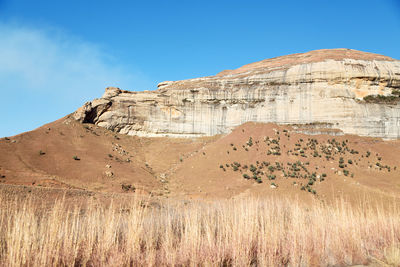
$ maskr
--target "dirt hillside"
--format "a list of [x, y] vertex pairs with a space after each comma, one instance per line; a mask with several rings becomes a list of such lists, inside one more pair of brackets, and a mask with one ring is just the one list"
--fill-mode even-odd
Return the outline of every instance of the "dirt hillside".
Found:
[[235, 129], [231, 134], [206, 138], [189, 139], [167, 138], [142, 138], [117, 134], [100, 127], [79, 123], [67, 117], [32, 131], [0, 140], [0, 183], [30, 187], [51, 188], [109, 193], [137, 194], [188, 199], [193, 198], [228, 198], [252, 195], [267, 196], [272, 194], [290, 196], [305, 200], [315, 198], [322, 199], [332, 199], [339, 194], [351, 197], [367, 195], [379, 198], [390, 198], [400, 196], [400, 141], [384, 141], [380, 139], [354, 136], [308, 135], [301, 133], [289, 126], [280, 126], [273, 124], [247, 123]]

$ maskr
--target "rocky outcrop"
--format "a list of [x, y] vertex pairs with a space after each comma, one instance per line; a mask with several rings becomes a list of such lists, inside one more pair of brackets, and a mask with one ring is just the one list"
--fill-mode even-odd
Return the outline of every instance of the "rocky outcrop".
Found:
[[[345, 133], [386, 138], [400, 138], [400, 106], [397, 95], [389, 98], [400, 90], [400, 61], [385, 56], [346, 49], [335, 49], [331, 50], [321, 50], [269, 59], [247, 65], [235, 70], [224, 71], [214, 76], [178, 81], [161, 82], [158, 89], [153, 91], [134, 92], [124, 91], [117, 88], [107, 88], [103, 97], [87, 103], [73, 114], [76, 120], [88, 122], [125, 134], [144, 136], [173, 136], [186, 137], [221, 134], [230, 132], [233, 128], [248, 121], [314, 125], [324, 128], [337, 128]], [[381, 95], [374, 101], [365, 101], [364, 96]]]

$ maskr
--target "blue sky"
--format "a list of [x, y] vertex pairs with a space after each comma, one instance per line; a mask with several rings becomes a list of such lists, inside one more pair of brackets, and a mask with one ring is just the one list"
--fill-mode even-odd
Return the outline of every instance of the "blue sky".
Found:
[[0, 0], [0, 88], [3, 102], [0, 108], [0, 137], [13, 135], [33, 129], [71, 113], [85, 102], [102, 95], [106, 86], [117, 86], [127, 90], [154, 90], [159, 82], [166, 80], [178, 80], [213, 75], [225, 69], [233, 69], [245, 64], [271, 57], [325, 48], [348, 48], [377, 53], [400, 59], [400, 0], [356, 0], [252, 1], [224, 1], [176, 1], [172, 0], [148, 1], [82, 1]]

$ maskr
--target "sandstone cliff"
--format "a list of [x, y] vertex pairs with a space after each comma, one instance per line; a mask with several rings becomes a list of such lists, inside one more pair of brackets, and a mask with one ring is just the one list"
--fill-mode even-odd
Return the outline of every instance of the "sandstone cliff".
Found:
[[[233, 128], [248, 121], [269, 122], [284, 124], [315, 125], [319, 128], [337, 128], [345, 133], [386, 138], [400, 138], [400, 107], [398, 95], [400, 87], [400, 61], [385, 56], [346, 49], [333, 49], [321, 50], [269, 59], [247, 65], [235, 70], [224, 71], [214, 76], [178, 81], [169, 81], [158, 84], [158, 89], [153, 91], [131, 92], [109, 87], [101, 98], [87, 103], [74, 113], [74, 118], [82, 122], [93, 123], [120, 133], [143, 136], [175, 136], [186, 137], [221, 134], [230, 132]], [[381, 97], [363, 98], [376, 95]]]

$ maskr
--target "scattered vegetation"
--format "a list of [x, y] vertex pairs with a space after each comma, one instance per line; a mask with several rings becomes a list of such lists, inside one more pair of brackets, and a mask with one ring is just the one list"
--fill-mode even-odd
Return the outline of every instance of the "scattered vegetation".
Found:
[[400, 90], [394, 90], [396, 89], [392, 90], [391, 94], [386, 96], [382, 95], [369, 95], [364, 97], [363, 100], [368, 103], [377, 103], [394, 104], [400, 101]]
[[[256, 183], [261, 183], [265, 180], [270, 180], [279, 181], [278, 177], [282, 177], [285, 179], [295, 179], [301, 190], [309, 192], [313, 194], [317, 194], [315, 186], [325, 181], [328, 176], [325, 169], [326, 165], [310, 167], [310, 161], [314, 158], [320, 158], [330, 164], [336, 161], [338, 169], [332, 168], [337, 175], [341, 175], [354, 177], [354, 173], [351, 170], [358, 167], [358, 163], [364, 155], [359, 155], [359, 152], [350, 146], [349, 140], [338, 140], [334, 138], [326, 140], [321, 143], [316, 138], [307, 138], [307, 140], [300, 138], [293, 145], [281, 144], [281, 139], [279, 135], [279, 131], [275, 131], [275, 137], [265, 136], [262, 140], [263, 145], [259, 144], [261, 140], [255, 140], [250, 136], [247, 142], [241, 145], [246, 151], [253, 150], [258, 153], [265, 153], [264, 160], [261, 161], [241, 163], [240, 162], [226, 163], [226, 167], [225, 171], [230, 169], [241, 174], [247, 180], [253, 179]], [[394, 169], [387, 165], [381, 164], [382, 158], [376, 152], [376, 168], [381, 171], [386, 170], [389, 172]], [[284, 153], [289, 157], [283, 160], [279, 157]], [[365, 157], [370, 158], [372, 153], [367, 150]], [[288, 131], [282, 130], [283, 135], [289, 136]], [[236, 147], [232, 142], [231, 145], [232, 149]], [[250, 174], [246, 173], [250, 170]]]
[[79, 161], [80, 159], [78, 156], [74, 155], [73, 158], [74, 160]]

